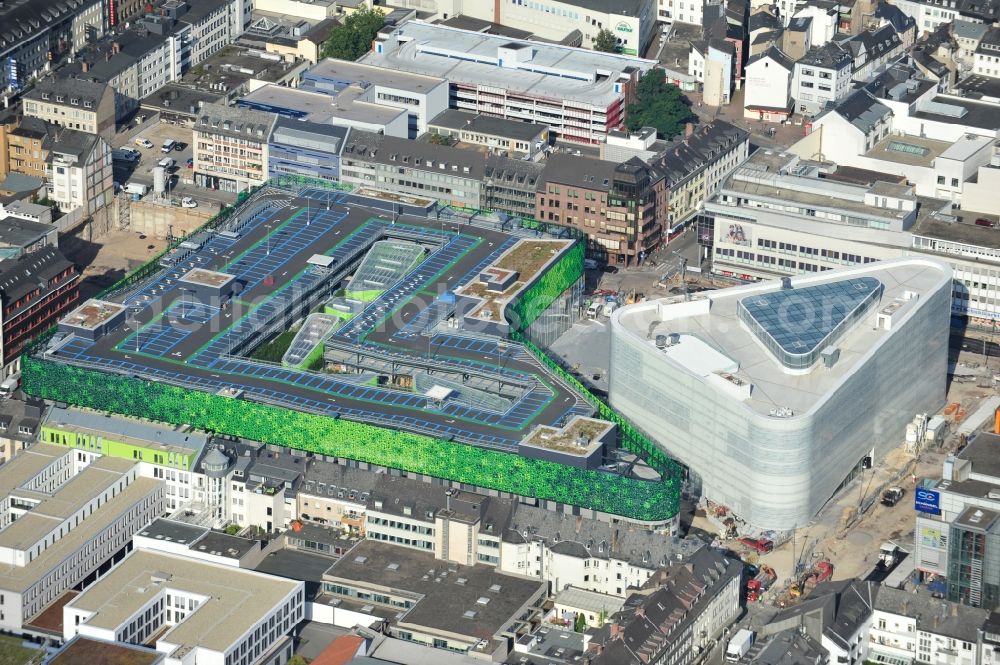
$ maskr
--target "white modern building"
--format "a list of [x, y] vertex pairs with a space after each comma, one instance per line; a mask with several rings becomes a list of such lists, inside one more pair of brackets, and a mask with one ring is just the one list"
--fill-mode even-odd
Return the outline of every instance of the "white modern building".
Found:
[[0, 467], [0, 628], [19, 633], [29, 621], [69, 589], [79, 584], [125, 547], [135, 533], [163, 512], [163, 487], [159, 481], [138, 477], [138, 463], [130, 460], [106, 458], [89, 463], [70, 450], [48, 444], [34, 444]]
[[231, 665], [284, 664], [292, 655], [293, 643], [292, 630], [304, 617], [304, 583], [186, 557], [147, 550], [135, 550], [113, 570], [63, 607], [63, 638], [67, 641], [78, 635], [115, 642], [142, 644], [155, 638], [155, 650], [166, 654], [165, 665]]
[[534, 122], [548, 126], [564, 140], [597, 144], [604, 141], [608, 132], [623, 126], [625, 108], [632, 99], [634, 87], [640, 76], [657, 63], [631, 56], [596, 52], [549, 43], [515, 39], [499, 35], [470, 31], [413, 20], [380, 33], [374, 41], [373, 50], [361, 58], [361, 63], [389, 70], [408, 72], [448, 80], [451, 86], [451, 105], [456, 108], [491, 115]]
[[[612, 317], [610, 404], [652, 436], [666, 452], [686, 465], [707, 499], [726, 506], [758, 528], [788, 530], [807, 523], [845, 481], [901, 443], [914, 413], [934, 411], [944, 403], [952, 271], [945, 263], [929, 258], [910, 258], [728, 289], [688, 302], [651, 301], [621, 308]], [[922, 362], [911, 362], [915, 352]]]

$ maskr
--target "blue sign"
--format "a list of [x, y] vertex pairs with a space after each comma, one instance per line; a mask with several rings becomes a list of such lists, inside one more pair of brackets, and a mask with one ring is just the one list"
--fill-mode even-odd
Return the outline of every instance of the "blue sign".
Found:
[[15, 90], [19, 90], [20, 88], [18, 73], [19, 69], [17, 60], [13, 57], [9, 57], [7, 62], [8, 68], [8, 82], [10, 87]]
[[915, 496], [915, 509], [920, 512], [937, 515], [941, 515], [940, 504], [940, 493], [936, 490], [921, 487], [916, 489]]

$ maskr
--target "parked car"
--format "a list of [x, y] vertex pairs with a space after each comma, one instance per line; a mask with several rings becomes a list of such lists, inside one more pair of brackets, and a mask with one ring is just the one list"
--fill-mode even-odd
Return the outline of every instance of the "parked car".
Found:
[[620, 270], [616, 266], [608, 264], [610, 265], [606, 265], [602, 268], [603, 272], [610, 274], [615, 274]]
[[187, 144], [183, 142], [175, 142], [173, 148], [174, 151], [183, 151], [187, 146]]
[[135, 145], [147, 149], [153, 148], [153, 143], [147, 139], [143, 138], [136, 138], [134, 141]]
[[191, 197], [184, 197], [181, 202], [181, 206], [187, 208], [194, 208], [198, 205], [196, 201]]
[[986, 218], [978, 218], [975, 222], [976, 225], [987, 227], [994, 227], [995, 223], [991, 220]]
[[194, 162], [193, 158], [188, 158], [186, 162], [186, 168], [191, 169], [193, 168], [193, 164]]

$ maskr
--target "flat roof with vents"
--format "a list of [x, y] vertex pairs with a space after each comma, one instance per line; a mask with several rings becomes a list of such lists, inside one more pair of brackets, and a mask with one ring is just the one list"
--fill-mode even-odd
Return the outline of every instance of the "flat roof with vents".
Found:
[[[951, 268], [932, 258], [912, 257], [792, 277], [789, 289], [783, 289], [782, 281], [770, 281], [716, 291], [690, 302], [672, 303], [664, 298], [619, 308], [611, 318], [612, 335], [626, 335], [659, 349], [667, 363], [681, 367], [694, 378], [766, 415], [785, 417], [804, 415], [829, 398], [847, 375], [860, 369], [868, 356], [898, 330], [918, 307], [922, 307], [944, 288], [950, 291]], [[879, 309], [895, 301], [903, 304], [892, 316], [891, 330], [878, 325]], [[831, 347], [840, 352], [837, 361], [828, 367], [820, 356]]]
[[[339, 560], [324, 574], [322, 581], [357, 592], [407, 599], [413, 605], [401, 613], [398, 607], [369, 602], [372, 611], [396, 610], [397, 614], [393, 620], [399, 627], [463, 637], [472, 645], [512, 627], [512, 623], [533, 603], [541, 603], [545, 597], [547, 585], [543, 582], [502, 573], [488, 565], [467, 566], [437, 559], [432, 552], [423, 552], [372, 540], [363, 540], [352, 551], [353, 555]], [[343, 602], [356, 603], [356, 597], [333, 596]]]

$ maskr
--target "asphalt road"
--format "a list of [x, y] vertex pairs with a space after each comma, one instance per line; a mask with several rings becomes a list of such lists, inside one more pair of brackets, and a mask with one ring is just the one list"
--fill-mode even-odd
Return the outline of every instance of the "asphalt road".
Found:
[[[170, 308], [181, 300], [181, 292], [175, 278], [134, 317], [146, 331], [162, 330], [151, 353], [138, 353], [128, 344], [119, 345], [136, 329], [134, 325], [121, 327], [85, 349], [79, 341], [71, 345], [79, 360], [97, 360], [122, 373], [157, 373], [167, 380], [180, 378], [210, 391], [231, 386], [242, 388], [248, 397], [289, 404], [295, 408], [369, 422], [376, 420], [405, 429], [431, 430], [442, 436], [498, 447], [511, 447], [537, 424], [556, 424], [574, 412], [591, 411], [590, 406], [517, 345], [509, 343], [509, 352], [499, 355], [441, 345], [434, 349], [434, 359], [442, 363], [473, 361], [491, 371], [517, 372], [534, 377], [547, 399], [529, 416], [514, 418], [518, 403], [506, 414], [465, 408], [450, 402], [437, 409], [419, 394], [405, 393], [417, 399], [405, 404], [385, 400], [402, 392], [372, 388], [359, 398], [357, 384], [339, 380], [333, 375], [277, 368], [271, 377], [258, 374], [260, 363], [228, 363], [202, 348], [275, 293], [301, 279], [309, 258], [315, 254], [335, 254], [334, 247], [353, 233], [391, 226], [378, 212], [356, 206], [333, 205], [328, 213], [313, 206], [312, 224], [303, 225], [305, 201], [300, 199], [281, 209], [273, 220], [256, 226], [224, 251], [213, 253], [204, 249], [185, 259], [184, 273], [192, 261], [204, 269], [234, 272], [246, 286], [230, 305], [197, 322], [176, 316]], [[427, 337], [397, 335], [399, 326], [430, 301], [430, 295], [455, 286], [455, 281], [495, 259], [510, 236], [501, 233], [467, 226], [460, 233], [472, 245], [442, 273], [427, 281], [416, 296], [396, 303], [382, 325], [370, 332], [364, 343], [377, 342], [414, 358], [426, 358]], [[440, 233], [439, 222], [406, 217], [397, 222]], [[153, 345], [153, 333], [147, 331], [147, 343]], [[62, 357], [72, 362], [69, 348]], [[274, 280], [261, 279], [265, 270]], [[383, 235], [371, 233], [371, 242]], [[322, 377], [323, 386], [312, 377]]]

